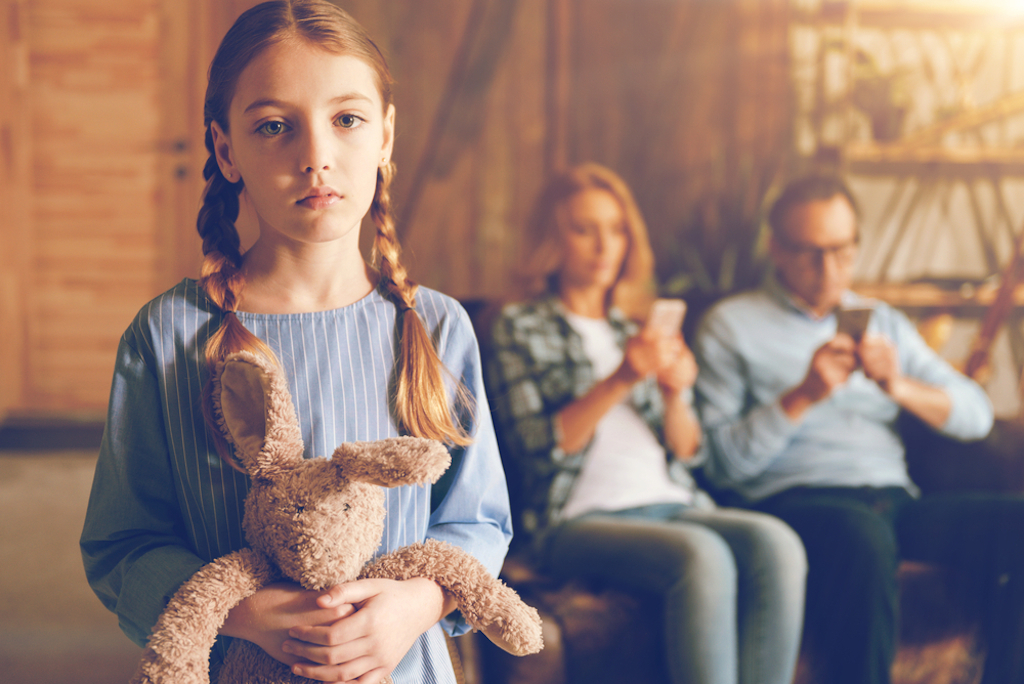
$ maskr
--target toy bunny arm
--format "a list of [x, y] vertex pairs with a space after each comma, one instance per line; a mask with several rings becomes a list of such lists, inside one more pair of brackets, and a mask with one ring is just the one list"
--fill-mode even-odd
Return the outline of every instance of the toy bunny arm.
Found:
[[416, 577], [428, 578], [434, 581], [453, 597], [464, 618], [476, 629], [480, 630], [495, 644], [513, 655], [525, 655], [539, 652], [543, 646], [540, 618], [536, 610], [522, 601], [515, 591], [496, 578], [475, 558], [458, 547], [435, 539], [428, 539], [424, 542], [403, 547], [380, 557], [362, 571], [360, 577], [404, 580]]
[[219, 631], [231, 609], [278, 577], [277, 571], [262, 554], [247, 548], [220, 558], [204, 566], [178, 589], [157, 621], [131, 684], [209, 684], [209, 655]]

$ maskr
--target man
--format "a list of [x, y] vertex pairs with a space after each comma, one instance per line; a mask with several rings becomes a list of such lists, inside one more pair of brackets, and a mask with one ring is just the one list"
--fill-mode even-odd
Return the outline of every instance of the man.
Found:
[[[907, 473], [904, 448], [894, 424], [900, 411], [910, 412], [941, 433], [963, 440], [984, 438], [993, 424], [992, 406], [982, 389], [930, 350], [904, 315], [883, 303], [866, 301], [849, 291], [859, 241], [858, 214], [853, 195], [838, 177], [812, 176], [790, 184], [775, 203], [769, 216], [774, 276], [763, 289], [731, 297], [717, 304], [703, 320], [694, 344], [701, 370], [695, 389], [710, 453], [705, 470], [712, 482], [735, 495], [739, 503], [776, 515], [789, 523], [805, 542], [809, 564], [805, 626], [820, 682], [887, 683], [895, 651], [897, 610], [896, 564], [903, 558], [954, 565], [975, 579], [986, 615], [987, 659], [984, 684], [1024, 683], [1020, 661], [1024, 615], [1024, 497], [1000, 495], [937, 495], [922, 498]], [[857, 304], [874, 305], [868, 329], [859, 340], [837, 332], [836, 309]]]

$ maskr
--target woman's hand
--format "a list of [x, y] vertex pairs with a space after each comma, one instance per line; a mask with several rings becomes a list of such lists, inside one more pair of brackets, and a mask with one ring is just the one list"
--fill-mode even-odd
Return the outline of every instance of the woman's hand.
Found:
[[692, 387], [696, 380], [698, 372], [698, 366], [692, 352], [679, 334], [671, 337], [671, 342], [667, 350], [667, 358], [664, 365], [660, 367], [656, 374], [659, 386], [666, 397], [676, 397], [685, 389]]
[[454, 607], [437, 584], [428, 579], [416, 578], [403, 581], [380, 579], [358, 580], [332, 588], [329, 592], [320, 594], [318, 605], [328, 610], [341, 606], [355, 608], [348, 616], [331, 623], [297, 625], [290, 630], [291, 638], [283, 643], [284, 651], [299, 661], [293, 665], [293, 673], [315, 680], [330, 682], [356, 682], [360, 684], [377, 684], [393, 670], [419, 637]]
[[632, 384], [648, 376], [659, 374], [677, 360], [685, 346], [680, 335], [667, 335], [651, 329], [646, 329], [627, 340], [623, 354], [623, 360], [616, 374]]

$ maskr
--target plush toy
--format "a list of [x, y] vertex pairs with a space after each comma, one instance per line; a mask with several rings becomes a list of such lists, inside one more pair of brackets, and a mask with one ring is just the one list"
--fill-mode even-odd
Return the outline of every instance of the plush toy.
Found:
[[[453, 596], [465, 620], [505, 650], [520, 656], [542, 649], [541, 624], [536, 610], [522, 602], [516, 593], [493, 576], [474, 558], [455, 546], [435, 540], [403, 547], [368, 564], [382, 537], [385, 512], [383, 488], [436, 481], [451, 463], [447, 450], [437, 441], [407, 437], [340, 445], [330, 459], [304, 459], [301, 435], [286, 383], [277, 367], [254, 354], [240, 351], [217, 366], [213, 387], [214, 416], [251, 478], [251, 489], [246, 499], [243, 526], [249, 546], [205, 565], [174, 594], [155, 626], [132, 683], [207, 684], [210, 649], [230, 609], [269, 583], [287, 578], [311, 590], [320, 590], [358, 578], [431, 578]], [[221, 683], [274, 684], [309, 683], [250, 642], [236, 639], [229, 650], [217, 680]]]

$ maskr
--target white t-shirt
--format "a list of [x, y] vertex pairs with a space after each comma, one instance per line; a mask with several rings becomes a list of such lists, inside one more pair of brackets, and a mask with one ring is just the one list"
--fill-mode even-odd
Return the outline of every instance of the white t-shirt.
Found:
[[[669, 477], [665, 450], [647, 424], [626, 400], [611, 409], [598, 424], [582, 470], [561, 513], [563, 520], [598, 510], [618, 510], [659, 503], [692, 503], [693, 496], [690, 490], [675, 483]], [[582, 339], [584, 351], [593, 366], [596, 382], [613, 374], [622, 361], [623, 351], [617, 346], [614, 330], [606, 319], [594, 319], [568, 313], [567, 320]]]

